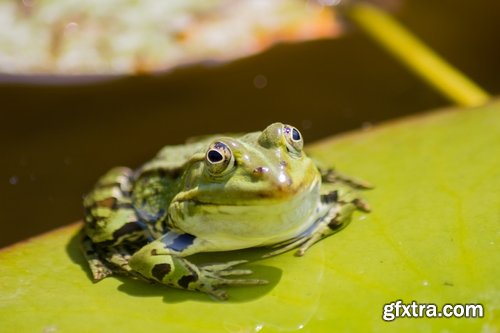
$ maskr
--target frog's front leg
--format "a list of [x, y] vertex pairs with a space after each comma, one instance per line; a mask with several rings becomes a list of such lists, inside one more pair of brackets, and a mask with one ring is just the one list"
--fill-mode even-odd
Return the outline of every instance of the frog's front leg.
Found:
[[368, 204], [361, 198], [353, 188], [344, 184], [337, 183], [324, 186], [330, 190], [321, 195], [321, 201], [319, 204], [319, 210], [326, 211], [314, 224], [311, 228], [302, 234], [284, 243], [274, 246], [278, 249], [264, 255], [265, 258], [283, 253], [298, 247], [296, 254], [298, 256], [303, 256], [308, 249], [318, 241], [335, 233], [347, 226], [350, 221], [352, 213], [356, 210], [360, 210], [366, 212], [370, 211]]
[[354, 199], [353, 202], [342, 203], [336, 208], [331, 208], [328, 213], [315, 227], [310, 234], [299, 240], [301, 244], [296, 253], [297, 256], [303, 256], [308, 249], [318, 241], [335, 233], [344, 228], [350, 222], [351, 216], [354, 210], [359, 209], [367, 212], [369, 211], [365, 203], [359, 199]]
[[251, 285], [266, 284], [267, 280], [253, 279], [228, 279], [229, 276], [252, 274], [252, 270], [240, 269], [233, 269], [235, 266], [246, 262], [246, 260], [228, 262], [219, 264], [201, 265], [198, 266], [182, 257], [188, 255], [206, 250], [206, 244], [190, 235], [186, 234], [179, 234], [171, 231], [163, 237], [143, 247], [131, 257], [129, 264], [132, 270], [138, 273], [144, 278], [176, 288], [199, 291], [212, 295], [219, 299], [227, 299], [227, 295], [225, 291], [218, 289], [219, 286], [228, 285]]

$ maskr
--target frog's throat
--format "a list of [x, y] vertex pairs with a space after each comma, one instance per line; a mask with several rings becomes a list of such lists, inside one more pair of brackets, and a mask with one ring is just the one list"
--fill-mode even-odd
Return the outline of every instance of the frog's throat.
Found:
[[314, 182], [311, 186], [298, 193], [288, 200], [283, 200], [272, 203], [248, 205], [219, 205], [199, 203], [192, 201], [174, 202], [169, 209], [172, 227], [195, 236], [214, 245], [212, 251], [223, 251], [275, 244], [293, 238], [308, 229], [318, 218], [322, 214], [320, 200], [320, 182]]

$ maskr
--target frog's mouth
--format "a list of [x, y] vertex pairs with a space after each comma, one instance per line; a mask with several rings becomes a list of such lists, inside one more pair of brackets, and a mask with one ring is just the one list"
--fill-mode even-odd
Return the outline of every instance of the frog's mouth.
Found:
[[310, 181], [308, 186], [303, 183], [292, 186], [288, 185], [279, 185], [275, 186], [271, 189], [266, 189], [252, 188], [246, 191], [226, 189], [223, 191], [198, 190], [193, 196], [183, 198], [179, 198], [178, 202], [184, 202], [196, 205], [219, 206], [229, 206], [233, 207], [240, 206], [269, 206], [278, 205], [292, 201], [296, 201], [296, 198], [303, 198], [308, 195], [319, 197], [319, 189], [320, 183], [319, 179], [311, 183]]
[[172, 203], [188, 203], [196, 205], [244, 206], [269, 206], [290, 201], [297, 197], [304, 196], [309, 194], [314, 195], [314, 191], [319, 191], [321, 180], [321, 176], [314, 165], [311, 164], [295, 177], [285, 172], [281, 171], [268, 176], [267, 174], [253, 176], [233, 177], [232, 182], [207, 182], [194, 184], [180, 192], [172, 199]]
[[272, 244], [292, 238], [307, 229], [315, 221], [320, 203], [319, 196], [320, 182], [316, 182], [287, 199], [266, 198], [257, 200], [246, 200], [230, 203], [205, 202], [196, 200], [177, 201], [170, 206], [169, 212], [174, 227], [217, 245], [217, 251], [234, 249]]

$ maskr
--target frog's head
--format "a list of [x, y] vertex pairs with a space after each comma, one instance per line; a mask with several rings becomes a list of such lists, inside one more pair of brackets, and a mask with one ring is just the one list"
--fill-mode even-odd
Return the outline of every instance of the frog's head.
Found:
[[261, 132], [250, 133], [240, 137], [220, 137], [211, 141], [205, 149], [187, 166], [183, 179], [183, 189], [174, 199], [171, 206], [171, 212], [173, 219], [180, 223], [183, 230], [198, 235], [203, 228], [203, 233], [219, 232], [232, 237], [244, 236], [241, 231], [248, 236], [253, 233], [259, 238], [265, 235], [274, 236], [298, 227], [316, 207], [319, 200], [320, 175], [314, 163], [303, 151], [303, 139], [301, 134], [295, 127], [275, 122]]
[[230, 137], [221, 137], [213, 140], [203, 152], [203, 160], [193, 164], [186, 172], [184, 194], [193, 189], [189, 199], [208, 204], [231, 205], [260, 205], [288, 199], [304, 191], [309, 191], [319, 180], [319, 175], [316, 167], [311, 159], [307, 157], [303, 151], [303, 139], [301, 133], [294, 127], [278, 123], [274, 123], [261, 132], [250, 133], [238, 138]]

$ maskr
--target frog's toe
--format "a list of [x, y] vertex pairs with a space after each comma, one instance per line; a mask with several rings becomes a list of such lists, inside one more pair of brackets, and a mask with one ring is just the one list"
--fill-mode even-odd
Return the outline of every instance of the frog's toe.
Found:
[[296, 251], [294, 255], [298, 257], [299, 257], [303, 256], [309, 247], [302, 247], [300, 248]]
[[267, 280], [259, 279], [240, 279], [226, 278], [226, 277], [242, 275], [248, 275], [254, 272], [250, 270], [227, 270], [223, 271], [217, 272], [218, 281], [217, 282], [218, 285], [252, 285], [267, 284], [268, 282]]
[[228, 299], [228, 295], [226, 291], [224, 290], [219, 289], [211, 287], [207, 288], [200, 288], [200, 291], [204, 292], [214, 297], [219, 300], [221, 300], [223, 301]]
[[228, 296], [225, 290], [222, 290], [217, 287], [222, 286], [227, 286], [250, 285], [261, 285], [269, 283], [267, 280], [259, 279], [230, 279], [219, 276], [211, 276], [205, 278], [204, 282], [200, 283], [197, 290], [204, 292], [220, 300], [227, 300]]
[[357, 198], [352, 201], [352, 202], [358, 209], [364, 212], [371, 212], [371, 208], [369, 204], [364, 200], [360, 198]]
[[294, 241], [276, 250], [267, 253], [262, 256], [262, 258], [267, 258], [290, 251], [290, 250], [295, 248], [299, 246], [303, 243], [307, 241], [307, 238], [299, 238]]
[[260, 285], [267, 284], [270, 282], [269, 281], [262, 279], [221, 279], [220, 284], [221, 285]]
[[221, 301], [225, 301], [229, 298], [227, 295], [226, 291], [221, 289], [216, 288], [216, 286], [212, 284], [208, 284], [204, 283], [205, 284], [201, 284], [198, 288], [194, 289], [197, 290], [207, 294]]
[[91, 261], [90, 266], [91, 264], [91, 270], [93, 277], [94, 281], [97, 282], [111, 275], [112, 275], [112, 271], [106, 266], [101, 263], [101, 262], [93, 264]]
[[308, 237], [307, 237], [306, 241], [301, 245], [297, 251], [296, 250], [295, 256], [303, 256], [308, 249], [317, 242], [323, 238], [323, 234], [317, 233], [316, 233], [312, 235]]
[[221, 276], [226, 276], [243, 275], [249, 275], [253, 273], [253, 271], [252, 270], [242, 269], [240, 270], [229, 270], [220, 271], [218, 275]]
[[231, 269], [235, 266], [248, 262], [247, 260], [239, 260], [225, 263], [206, 265], [201, 267], [205, 274], [214, 280], [213, 284], [217, 285], [240, 284], [261, 284], [266, 280], [250, 279], [228, 279], [224, 277], [243, 275], [249, 275], [253, 273], [253, 271], [248, 269]]
[[221, 263], [204, 265], [200, 266], [206, 271], [217, 272], [228, 270], [228, 269], [238, 265], [243, 264], [248, 262], [248, 260], [239, 260], [235, 261], [231, 261], [226, 263]]

